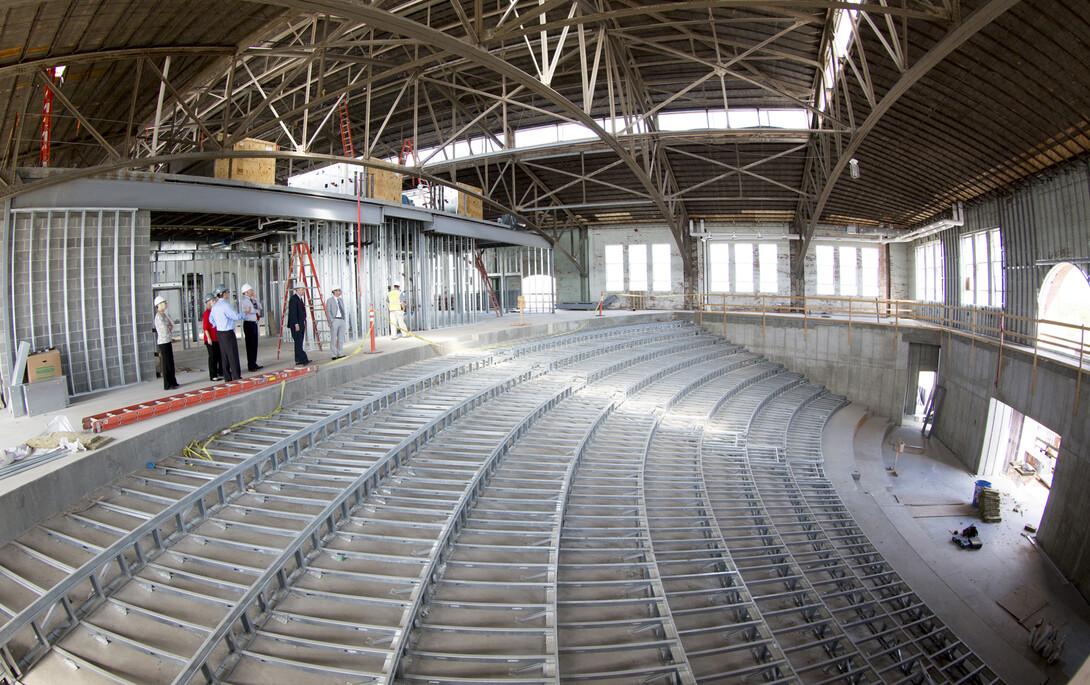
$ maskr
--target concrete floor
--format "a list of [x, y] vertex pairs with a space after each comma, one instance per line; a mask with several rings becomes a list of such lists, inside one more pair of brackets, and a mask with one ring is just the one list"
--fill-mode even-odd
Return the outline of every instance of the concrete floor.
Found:
[[[970, 503], [975, 480], [936, 438], [925, 443], [914, 426], [891, 429], [888, 420], [868, 416], [863, 408], [853, 404], [832, 418], [823, 443], [827, 474], [865, 532], [906, 581], [951, 627], [1009, 683], [1078, 682], [1074, 675], [1090, 653], [1090, 608], [1023, 533], [1023, 525], [1039, 523], [1046, 493], [1043, 488], [1016, 484], [999, 477], [990, 479], [1003, 493], [1003, 523], [984, 525], [970, 515], [922, 518], [920, 505]], [[378, 339], [378, 350], [393, 357], [398, 351], [430, 344], [473, 347], [478, 335], [487, 334], [500, 341], [523, 335], [544, 336], [559, 329], [574, 330], [594, 313], [561, 311], [551, 315], [531, 314], [524, 319], [535, 327], [517, 327], [516, 317], [490, 318], [475, 325], [419, 333], [420, 339]], [[14, 420], [7, 412], [0, 414], [0, 447], [11, 447], [43, 431], [51, 418], [63, 414], [78, 429], [83, 417], [168, 395], [158, 380], [74, 400], [66, 411]], [[1049, 667], [1026, 645], [1028, 630], [1043, 615], [1068, 635], [1061, 662]], [[139, 439], [187, 414], [200, 412], [238, 400], [227, 399], [108, 431], [107, 435], [121, 441]], [[203, 346], [184, 351], [175, 343], [182, 391], [209, 385]], [[28, 481], [42, 477], [85, 456], [74, 455], [0, 481], [0, 494], [12, 492]], [[281, 349], [281, 359], [276, 361], [276, 339], [263, 339], [258, 357], [265, 373], [293, 367], [290, 347]], [[1018, 590], [1023, 604], [1049, 603], [1022, 625], [998, 603]], [[971, 553], [950, 543], [950, 532], [976, 522], [985, 548]], [[356, 354], [335, 364], [359, 367], [353, 374], [367, 374], [378, 355]], [[896, 438], [923, 448], [923, 454], [905, 452], [897, 458], [898, 477], [890, 476]], [[315, 364], [330, 365], [329, 352], [308, 352]], [[621, 324], [631, 311], [606, 311]], [[350, 355], [359, 345], [351, 344], [346, 350]]]
[[[827, 474], [869, 538], [909, 584], [1007, 683], [1076, 683], [1075, 675], [1090, 652], [1090, 607], [1024, 533], [1024, 525], [1039, 525], [1048, 491], [1041, 485], [1015, 483], [1002, 476], [987, 479], [1002, 492], [1002, 523], [983, 524], [970, 505], [976, 476], [966, 471], [938, 439], [923, 440], [917, 423], [894, 427], [883, 417], [870, 417], [862, 407], [853, 404], [832, 418], [823, 440]], [[1068, 636], [1059, 662], [1050, 666], [1027, 645], [1029, 633], [1038, 619], [1051, 623]], [[984, 548], [976, 551], [962, 550], [951, 541], [951, 533], [974, 523], [979, 529]], [[1020, 623], [1000, 602], [1013, 606], [1044, 606]], [[898, 438], [911, 447], [922, 447], [922, 453], [907, 451], [897, 456], [898, 477], [891, 474]], [[962, 505], [965, 513], [941, 516], [935, 505]]]

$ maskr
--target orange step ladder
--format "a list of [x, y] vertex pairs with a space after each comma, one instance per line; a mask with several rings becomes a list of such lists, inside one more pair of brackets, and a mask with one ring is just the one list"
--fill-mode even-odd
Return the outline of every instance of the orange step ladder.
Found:
[[306, 289], [304, 296], [305, 300], [304, 305], [308, 310], [312, 333], [320, 352], [323, 348], [321, 340], [323, 333], [327, 333], [331, 330], [330, 321], [308, 244], [303, 242], [293, 243], [288, 272], [288, 279], [295, 281], [285, 291], [277, 349], [277, 359], [279, 359], [284, 330], [286, 325], [288, 303], [297, 283], [302, 283]]

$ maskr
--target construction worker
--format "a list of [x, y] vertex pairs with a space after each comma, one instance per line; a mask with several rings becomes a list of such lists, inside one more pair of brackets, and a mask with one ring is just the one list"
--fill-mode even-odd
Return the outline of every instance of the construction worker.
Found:
[[347, 310], [341, 297], [342, 291], [339, 284], [332, 289], [332, 296], [326, 300], [326, 312], [331, 324], [331, 354], [333, 361], [344, 356], [343, 349], [347, 325]]
[[222, 369], [225, 382], [240, 379], [241, 375], [235, 326], [235, 322], [243, 319], [243, 314], [236, 311], [229, 301], [229, 291], [226, 286], [221, 284], [216, 288], [215, 293], [218, 298], [211, 310], [210, 318], [217, 331], [216, 336], [220, 350]]
[[302, 366], [309, 364], [310, 360], [303, 348], [303, 343], [306, 333], [306, 309], [303, 299], [307, 289], [304, 283], [300, 280], [295, 283], [295, 291], [288, 302], [288, 326], [292, 336], [294, 345], [295, 366]]
[[258, 323], [263, 311], [260, 303], [256, 298], [254, 291], [251, 285], [247, 283], [242, 286], [242, 297], [240, 301], [240, 309], [243, 316], [243, 332], [245, 341], [248, 371], [252, 372], [260, 370], [262, 366], [257, 364], [257, 359], [259, 328]]
[[408, 326], [404, 314], [405, 304], [402, 300], [402, 296], [399, 284], [394, 284], [392, 289], [388, 293], [388, 307], [392, 329], [392, 335], [393, 339], [401, 338], [403, 334], [408, 335]]
[[156, 332], [156, 341], [158, 345], [162, 376], [165, 390], [171, 390], [180, 387], [176, 380], [174, 359], [172, 346], [173, 328], [173, 323], [167, 311], [167, 300], [161, 295], [154, 298], [154, 304], [156, 311], [154, 318], [154, 325]]

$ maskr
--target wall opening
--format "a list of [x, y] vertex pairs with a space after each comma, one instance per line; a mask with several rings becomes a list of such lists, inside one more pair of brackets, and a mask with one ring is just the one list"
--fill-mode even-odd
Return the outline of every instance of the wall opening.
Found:
[[1084, 344], [1090, 344], [1090, 338], [1082, 341], [1083, 333], [1077, 326], [1090, 326], [1090, 284], [1081, 269], [1070, 263], [1061, 263], [1053, 267], [1045, 278], [1038, 297], [1039, 318], [1046, 321], [1072, 324], [1068, 327], [1057, 323], [1040, 323], [1038, 329], [1039, 347], [1071, 355], [1077, 354], [1080, 347], [1080, 341]]
[[521, 284], [521, 291], [523, 296], [524, 312], [551, 312], [554, 304], [556, 288], [555, 279], [549, 275], [541, 274], [523, 278]]
[[991, 398], [987, 426], [977, 474], [990, 480], [1006, 478], [1017, 491], [1022, 512], [1037, 526], [1046, 506], [1060, 452], [1061, 436], [1047, 427], [998, 400]]
[[916, 401], [915, 410], [913, 415], [916, 417], [923, 417], [929, 400], [934, 389], [937, 373], [933, 371], [919, 371], [917, 382]]

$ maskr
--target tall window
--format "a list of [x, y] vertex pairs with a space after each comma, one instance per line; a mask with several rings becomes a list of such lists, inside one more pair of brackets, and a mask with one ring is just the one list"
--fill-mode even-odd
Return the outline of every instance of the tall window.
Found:
[[672, 290], [671, 258], [671, 252], [670, 245], [666, 243], [652, 245], [652, 268], [653, 290], [659, 292], [668, 291]]
[[759, 291], [763, 293], [778, 293], [777, 245], [773, 243], [763, 243], [758, 246]]
[[629, 253], [629, 289], [633, 291], [645, 291], [648, 287], [647, 246], [643, 244], [628, 245]]
[[817, 277], [816, 289], [817, 295], [836, 295], [835, 265], [835, 252], [833, 246], [829, 245], [817, 245], [815, 248], [815, 253]]
[[839, 269], [839, 275], [840, 295], [848, 297], [853, 297], [858, 296], [858, 280], [857, 275], [858, 271], [857, 256], [858, 251], [856, 247], [840, 246], [838, 251], [840, 260]]
[[944, 280], [945, 270], [942, 246], [938, 240], [916, 247], [916, 299], [921, 301], [942, 302], [945, 298]]
[[751, 243], [737, 243], [735, 246], [735, 292], [741, 292], [752, 293], [754, 289], [754, 279], [753, 246]]
[[606, 279], [605, 290], [612, 292], [620, 292], [624, 290], [624, 252], [623, 245], [605, 245], [605, 275]]
[[1002, 250], [1000, 232], [997, 228], [961, 236], [959, 243], [959, 259], [961, 283], [960, 294], [960, 302], [964, 305], [1003, 307], [1003, 287]]
[[989, 232], [989, 259], [991, 263], [991, 306], [999, 308], [1004, 307], [1004, 295], [1005, 291], [1003, 265], [1003, 255], [1001, 233], [997, 227]]
[[730, 271], [729, 264], [730, 258], [729, 243], [721, 242], [709, 242], [707, 246], [707, 256], [708, 286], [709, 292], [718, 293], [730, 292]]
[[878, 297], [880, 293], [879, 288], [879, 250], [875, 247], [865, 247], [860, 249], [861, 265], [861, 295], [865, 297]]

